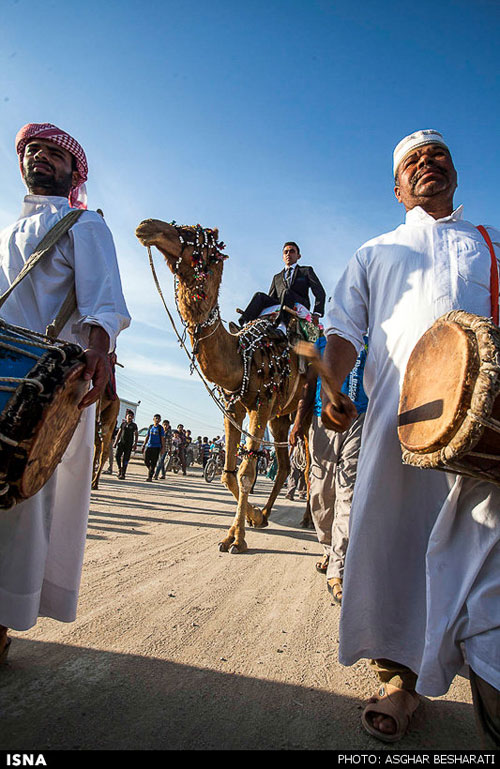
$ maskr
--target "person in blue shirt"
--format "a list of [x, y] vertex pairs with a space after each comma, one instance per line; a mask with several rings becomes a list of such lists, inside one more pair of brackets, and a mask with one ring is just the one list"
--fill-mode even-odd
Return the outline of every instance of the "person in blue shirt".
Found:
[[162, 418], [159, 414], [155, 414], [153, 418], [153, 424], [149, 427], [147, 435], [143, 446], [144, 460], [148, 470], [148, 474], [147, 481], [152, 482], [154, 473], [160, 453], [165, 451], [165, 432], [163, 427], [160, 423]]
[[210, 445], [208, 442], [208, 437], [204, 437], [201, 449], [202, 465], [204, 469], [210, 457]]
[[[335, 602], [341, 604], [343, 575], [348, 543], [349, 517], [356, 476], [359, 451], [361, 443], [362, 430], [368, 399], [363, 388], [363, 373], [368, 350], [368, 338], [357, 358], [355, 365], [343, 384], [342, 391], [349, 396], [355, 405], [358, 415], [349, 429], [342, 433], [337, 433], [324, 427], [321, 420], [322, 403], [321, 394], [321, 380], [310, 365], [306, 383], [289, 438], [291, 445], [295, 445], [298, 436], [303, 435], [309, 422], [310, 484], [309, 502], [311, 515], [319, 542], [323, 546], [324, 554], [322, 561], [316, 564], [316, 569], [327, 576], [327, 587]], [[326, 338], [322, 335], [315, 344], [322, 356], [326, 345]]]

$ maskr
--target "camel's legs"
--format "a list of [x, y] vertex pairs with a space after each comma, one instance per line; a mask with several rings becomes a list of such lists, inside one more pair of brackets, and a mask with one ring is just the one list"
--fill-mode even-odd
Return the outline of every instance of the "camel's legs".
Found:
[[299, 525], [303, 528], [314, 528], [314, 524], [313, 524], [310, 506], [310, 484], [309, 477], [311, 460], [310, 455], [309, 436], [307, 431], [304, 436], [306, 459], [306, 467], [304, 473], [307, 485], [307, 498], [306, 509]]
[[[235, 517], [226, 537], [219, 544], [219, 550], [242, 553], [248, 549], [245, 539], [245, 517], [255, 526], [267, 525], [260, 510], [248, 503], [248, 498], [256, 476], [257, 466], [257, 455], [244, 456], [238, 472], [238, 480], [239, 494]], [[254, 411], [249, 412], [249, 427], [248, 431], [253, 437], [247, 437], [246, 447], [247, 451], [258, 451], [265, 431], [270, 410], [270, 405]]]
[[95, 422], [94, 445], [93, 466], [92, 489], [97, 489], [99, 477], [98, 470], [101, 462], [102, 446], [101, 428], [100, 419], [100, 402], [97, 402], [96, 407]]
[[98, 489], [98, 483], [105, 463], [109, 455], [110, 446], [113, 438], [113, 431], [118, 417], [120, 406], [119, 398], [109, 402], [100, 412], [101, 435], [99, 437], [97, 421], [96, 422], [96, 439], [94, 451], [94, 473], [92, 483], [92, 490]]
[[262, 512], [266, 525], [268, 520], [274, 503], [284, 483], [290, 472], [290, 465], [289, 452], [287, 442], [290, 423], [290, 418], [288, 414], [282, 417], [276, 417], [270, 421], [270, 427], [276, 443], [283, 443], [287, 445], [276, 447], [276, 452], [278, 468], [272, 490], [267, 502]]
[[233, 422], [235, 422], [239, 425], [239, 429], [226, 417], [224, 421], [225, 427], [226, 449], [225, 467], [221, 479], [222, 482], [234, 496], [237, 502], [239, 497], [239, 491], [236, 473], [236, 468], [237, 460], [236, 456], [241, 434], [241, 426], [246, 413], [246, 409], [238, 401], [235, 405], [232, 415]]

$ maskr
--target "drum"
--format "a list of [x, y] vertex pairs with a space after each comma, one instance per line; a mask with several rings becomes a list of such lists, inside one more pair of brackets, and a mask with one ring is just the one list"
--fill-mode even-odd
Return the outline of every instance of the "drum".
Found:
[[488, 319], [462, 311], [452, 311], [438, 319], [417, 343], [408, 361], [400, 398], [398, 420], [398, 434], [402, 449], [404, 463], [422, 468], [431, 468], [470, 476], [500, 484], [500, 343], [500, 328]]
[[49, 340], [43, 335], [10, 325], [0, 319], [0, 508], [7, 509], [35, 494], [49, 479], [62, 457], [77, 426], [81, 413], [77, 406], [89, 385], [81, 378], [85, 366], [82, 348], [75, 344]]

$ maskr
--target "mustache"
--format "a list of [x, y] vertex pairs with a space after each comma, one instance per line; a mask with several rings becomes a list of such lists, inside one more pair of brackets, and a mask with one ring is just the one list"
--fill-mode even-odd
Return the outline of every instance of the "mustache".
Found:
[[46, 194], [64, 196], [68, 195], [72, 185], [72, 173], [65, 174], [58, 177], [57, 173], [50, 163], [48, 165], [52, 169], [52, 173], [38, 171], [34, 170], [32, 166], [28, 166], [24, 178], [29, 190], [34, 187], [39, 187], [47, 191]]
[[53, 173], [55, 172], [55, 168], [49, 161], [43, 160], [33, 160], [28, 162], [27, 166], [27, 170], [32, 173], [40, 173], [34, 170], [34, 165], [41, 165], [49, 170]]
[[433, 164], [426, 164], [422, 170], [416, 172], [412, 179], [411, 184], [412, 189], [414, 189], [419, 180], [430, 170], [439, 174], [447, 178], [447, 173], [442, 169], [438, 166]]

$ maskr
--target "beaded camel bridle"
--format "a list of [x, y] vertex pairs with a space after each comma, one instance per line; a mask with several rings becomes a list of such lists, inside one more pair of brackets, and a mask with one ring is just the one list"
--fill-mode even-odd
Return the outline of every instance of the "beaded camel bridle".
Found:
[[[179, 269], [184, 257], [185, 247], [194, 247], [191, 256], [191, 266], [194, 276], [193, 292], [190, 298], [195, 302], [206, 300], [205, 286], [207, 280], [212, 273], [211, 266], [227, 259], [228, 255], [224, 254], [225, 244], [217, 239], [214, 230], [203, 228], [198, 224], [191, 228], [179, 225], [174, 220], [168, 224], [174, 227], [181, 246], [181, 252], [172, 269], [174, 276], [174, 292], [177, 310], [182, 323], [189, 332], [193, 341], [193, 354], [197, 355], [199, 342], [211, 336], [215, 333], [221, 322], [219, 305], [217, 300], [204, 321], [193, 324], [186, 323], [179, 310], [178, 295]], [[200, 337], [202, 330], [215, 324], [217, 325], [210, 333]], [[188, 239], [186, 234], [190, 231], [194, 231], [194, 240]]]

